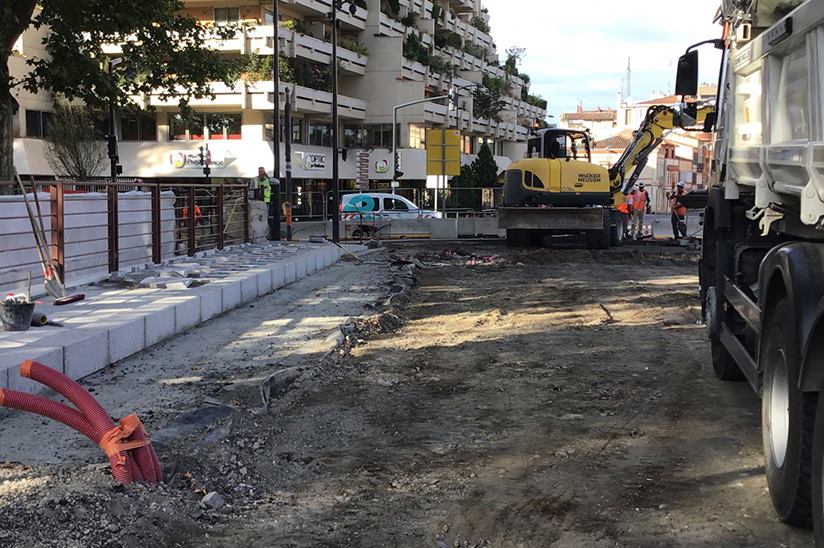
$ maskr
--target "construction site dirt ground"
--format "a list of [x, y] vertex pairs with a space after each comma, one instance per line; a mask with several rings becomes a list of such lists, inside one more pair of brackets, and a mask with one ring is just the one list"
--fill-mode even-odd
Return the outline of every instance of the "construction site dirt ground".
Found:
[[[458, 244], [427, 242], [391, 244], [365, 262], [339, 264], [92, 376], [84, 382], [115, 416], [137, 411], [151, 432], [168, 427], [180, 412], [205, 404], [228, 411], [201, 431], [189, 431], [157, 447], [170, 481], [164, 485], [115, 485], [101, 452], [66, 428], [12, 413], [0, 419], [0, 461], [12, 461], [0, 470], [0, 541], [5, 546], [126, 546], [350, 548], [393, 547], [597, 548], [618, 547], [809, 547], [811, 533], [783, 525], [774, 516], [763, 473], [759, 400], [747, 384], [716, 381], [700, 316], [696, 252], [653, 244], [633, 244], [605, 251], [589, 251], [574, 245], [548, 249], [508, 249], [499, 241]], [[349, 341], [326, 357], [297, 350], [350, 317]], [[304, 368], [295, 381], [272, 387], [269, 412], [263, 412], [257, 379], [290, 365]], [[410, 284], [389, 254], [420, 261], [412, 270], [419, 283], [390, 298], [386, 295]], [[200, 503], [204, 494], [215, 491], [226, 501], [216, 509]]]

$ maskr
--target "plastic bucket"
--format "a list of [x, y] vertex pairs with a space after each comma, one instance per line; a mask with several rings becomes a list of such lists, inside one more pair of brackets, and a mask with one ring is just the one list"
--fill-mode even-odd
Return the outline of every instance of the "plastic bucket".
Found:
[[32, 319], [35, 307], [35, 303], [26, 303], [18, 304], [0, 303], [0, 319], [6, 331], [24, 331], [29, 329]]

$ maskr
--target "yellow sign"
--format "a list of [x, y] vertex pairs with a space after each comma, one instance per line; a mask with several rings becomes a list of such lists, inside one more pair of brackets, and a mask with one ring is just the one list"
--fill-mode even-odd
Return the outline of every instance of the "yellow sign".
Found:
[[461, 134], [459, 130], [432, 129], [426, 131], [427, 175], [460, 175], [461, 163]]

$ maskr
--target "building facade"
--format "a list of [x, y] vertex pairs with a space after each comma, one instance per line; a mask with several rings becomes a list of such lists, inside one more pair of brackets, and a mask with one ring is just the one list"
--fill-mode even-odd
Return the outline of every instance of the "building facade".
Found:
[[[546, 117], [545, 103], [527, 93], [523, 79], [503, 69], [489, 30], [489, 17], [478, 0], [356, 0], [352, 11], [347, 3], [338, 13], [338, 133], [341, 152], [339, 177], [341, 190], [355, 190], [358, 151], [368, 156], [370, 189], [389, 188], [392, 177], [391, 140], [395, 131], [403, 174], [399, 186], [413, 189], [410, 197], [421, 200], [426, 187], [425, 130], [443, 128], [461, 130], [463, 162], [470, 163], [483, 141], [489, 144], [501, 170], [525, 152], [525, 143], [532, 121]], [[144, 114], [117, 114], [118, 148], [123, 177], [174, 182], [202, 178], [201, 147], [209, 151], [212, 182], [252, 178], [260, 165], [274, 172], [273, 131], [275, 111], [279, 115], [282, 142], [287, 131], [292, 141], [290, 162], [296, 215], [315, 216], [324, 215], [332, 180], [332, 28], [327, 16], [333, 7], [330, 0], [283, 0], [278, 3], [278, 43], [273, 41], [275, 13], [271, 2], [186, 0], [185, 13], [208, 25], [239, 25], [235, 38], [209, 44], [228, 58], [237, 59], [244, 68], [234, 85], [212, 84], [213, 99], [191, 100], [195, 118], [182, 118], [175, 99], [164, 101], [158, 96], [134, 98], [143, 105], [155, 107]], [[41, 94], [35, 97], [18, 97], [21, 104], [15, 147], [15, 163], [22, 174], [47, 177], [53, 173], [43, 159], [43, 125], [51, 106], [50, 98]], [[479, 85], [501, 85], [503, 108], [495, 119], [474, 117], [472, 88]], [[398, 125], [392, 128], [393, 106], [457, 92], [458, 102], [432, 101], [397, 110]], [[22, 71], [27, 48], [40, 43], [32, 30], [26, 33], [18, 55]], [[272, 72], [278, 52], [280, 83], [275, 94]], [[287, 100], [292, 108], [292, 126], [286, 129], [283, 118]], [[281, 143], [280, 178], [286, 174], [285, 147]], [[120, 48], [113, 44], [106, 52], [116, 58]]]

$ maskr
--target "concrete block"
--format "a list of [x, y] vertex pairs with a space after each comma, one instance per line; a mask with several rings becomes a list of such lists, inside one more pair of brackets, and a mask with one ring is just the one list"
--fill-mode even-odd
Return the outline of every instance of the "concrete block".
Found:
[[175, 322], [174, 333], [179, 333], [196, 326], [201, 323], [201, 297], [196, 295], [192, 296], [187, 296], [174, 306]]
[[307, 264], [306, 257], [297, 257], [294, 262], [296, 270], [296, 279], [301, 279], [305, 277], [307, 272]]
[[318, 251], [312, 250], [308, 256], [307, 254], [306, 261], [306, 271], [308, 275], [318, 270], [317, 259], [318, 261]]
[[289, 262], [284, 263], [284, 284], [288, 284], [294, 282], [296, 279], [296, 263], [292, 260], [287, 261]]
[[145, 316], [145, 341], [144, 348], [152, 346], [174, 335], [176, 320], [175, 307], [171, 305], [162, 306], [159, 302], [155, 307], [148, 307], [141, 309]]
[[53, 342], [52, 346], [63, 345], [63, 370], [64, 374], [75, 380], [80, 379], [106, 367], [109, 365], [109, 331], [104, 329], [74, 329], [49, 340]]
[[25, 360], [29, 359], [46, 365], [58, 371], [63, 373], [63, 347], [24, 347], [4, 351], [0, 357], [0, 371], [5, 370], [7, 375], [7, 388], [35, 394], [45, 390], [45, 386], [20, 376], [19, 367]]
[[240, 305], [241, 301], [241, 284], [240, 280], [232, 279], [222, 283], [222, 311], [225, 312], [233, 309]]
[[384, 236], [391, 234], [392, 237], [425, 237], [430, 235], [432, 227], [430, 223], [433, 219], [392, 219], [389, 227], [380, 230]]
[[5, 389], [9, 388], [9, 372], [8, 368], [2, 368], [0, 371], [0, 389]]
[[259, 271], [257, 275], [257, 280], [258, 296], [264, 295], [272, 291], [272, 274], [271, 269], [267, 268]]
[[253, 301], [258, 297], [258, 289], [257, 276], [253, 274], [252, 276], [241, 279], [241, 303], [247, 303]]
[[143, 316], [132, 318], [110, 326], [108, 330], [109, 332], [109, 357], [110, 363], [114, 363], [142, 350], [146, 347], [146, 321]]
[[200, 287], [198, 293], [200, 297], [200, 308], [201, 322], [204, 322], [222, 313], [223, 309], [223, 293], [221, 287], [212, 284]]
[[272, 289], [275, 290], [281, 287], [285, 284], [285, 268], [283, 264], [278, 264], [271, 269], [272, 283]]
[[430, 226], [430, 238], [435, 239], [457, 239], [458, 233], [457, 219], [448, 219], [428, 219]]

